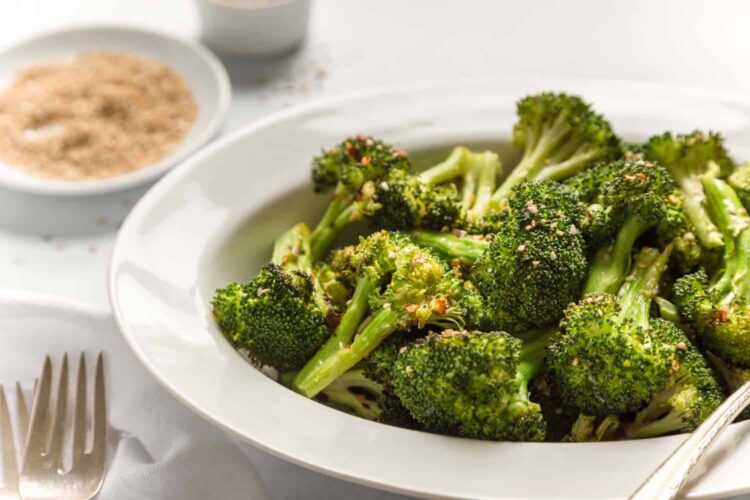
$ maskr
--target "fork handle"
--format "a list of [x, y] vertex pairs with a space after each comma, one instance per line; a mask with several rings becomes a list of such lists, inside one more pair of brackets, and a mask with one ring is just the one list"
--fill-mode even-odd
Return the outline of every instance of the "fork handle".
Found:
[[673, 453], [639, 488], [630, 498], [634, 500], [673, 499], [684, 485], [697, 462], [720, 435], [750, 403], [750, 380], [740, 387], [731, 395], [696, 429], [689, 436]]

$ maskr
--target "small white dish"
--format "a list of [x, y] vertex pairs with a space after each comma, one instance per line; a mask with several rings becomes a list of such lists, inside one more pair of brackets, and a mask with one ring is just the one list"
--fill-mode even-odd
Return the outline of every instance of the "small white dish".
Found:
[[[316, 220], [327, 200], [312, 193], [309, 178], [310, 158], [320, 150], [356, 133], [369, 133], [414, 153], [438, 149], [446, 151], [456, 143], [495, 148], [510, 165], [509, 137], [515, 117], [515, 99], [538, 90], [561, 90], [582, 94], [612, 121], [617, 131], [628, 140], [640, 140], [665, 130], [690, 131], [698, 126], [724, 132], [732, 152], [740, 159], [750, 157], [750, 100], [746, 96], [648, 84], [602, 81], [518, 77], [494, 80], [425, 84], [363, 92], [292, 109], [253, 124], [205, 148], [163, 179], [134, 208], [121, 230], [113, 253], [110, 276], [110, 296], [115, 317], [128, 343], [157, 380], [197, 413], [242, 439], [305, 467], [359, 483], [420, 496], [447, 498], [592, 497], [628, 497], [685, 436], [607, 443], [500, 443], [448, 437], [386, 426], [350, 416], [309, 400], [272, 381], [236, 353], [215, 326], [208, 303], [217, 287], [251, 278], [269, 257], [273, 239], [294, 222]], [[691, 498], [749, 492], [750, 421], [733, 425], [700, 464], [685, 492]]]
[[226, 115], [231, 97], [231, 88], [226, 70], [217, 58], [202, 45], [144, 29], [115, 26], [92, 26], [67, 29], [43, 34], [17, 44], [0, 52], [0, 90], [10, 85], [19, 70], [35, 63], [59, 60], [87, 50], [117, 50], [150, 57], [169, 66], [182, 77], [193, 92], [198, 108], [198, 114], [194, 124], [186, 137], [171, 154], [156, 163], [130, 173], [107, 179], [84, 181], [63, 181], [34, 176], [0, 163], [0, 185], [25, 192], [60, 196], [101, 194], [126, 189], [153, 181], [208, 141], [215, 135]]
[[211, 45], [237, 53], [255, 56], [271, 55], [289, 50], [300, 44], [307, 31], [310, 7], [310, 0], [196, 0], [202, 22], [204, 39]]
[[74, 181], [55, 180], [32, 175], [0, 162], [0, 210], [2, 227], [21, 232], [65, 234], [82, 234], [113, 229], [96, 224], [95, 220], [121, 221], [134, 201], [138, 199], [149, 185], [212, 138], [218, 131], [226, 115], [231, 97], [231, 89], [226, 70], [217, 58], [202, 45], [144, 29], [116, 26], [93, 26], [67, 29], [43, 34], [17, 44], [0, 52], [0, 90], [10, 85], [20, 69], [38, 62], [59, 60], [86, 50], [115, 50], [144, 55], [166, 64], [178, 73], [192, 90], [199, 109], [195, 122], [185, 139], [168, 156], [153, 164], [128, 174], [100, 180]]

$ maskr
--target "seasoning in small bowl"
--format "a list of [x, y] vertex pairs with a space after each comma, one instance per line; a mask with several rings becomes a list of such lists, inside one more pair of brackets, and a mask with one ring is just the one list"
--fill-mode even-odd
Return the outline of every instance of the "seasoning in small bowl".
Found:
[[198, 109], [192, 91], [181, 77], [166, 65], [146, 57], [117, 51], [92, 51], [81, 53], [67, 60], [33, 65], [21, 71], [8, 89], [0, 95], [0, 162], [33, 175], [53, 179], [75, 181], [110, 178], [138, 170], [157, 162], [170, 154], [189, 132], [196, 119]]

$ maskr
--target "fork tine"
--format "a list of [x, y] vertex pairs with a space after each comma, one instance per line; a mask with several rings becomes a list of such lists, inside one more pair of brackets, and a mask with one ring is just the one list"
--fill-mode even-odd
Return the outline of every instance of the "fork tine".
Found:
[[13, 442], [13, 435], [11, 427], [10, 416], [3, 388], [0, 384], [0, 427], [2, 443], [3, 473], [3, 480], [4, 486], [1, 490], [11, 492], [17, 491], [18, 475], [18, 470], [16, 462], [15, 450]]
[[67, 353], [64, 353], [58, 386], [58, 391], [50, 445], [47, 454], [50, 460], [59, 464], [61, 463], [61, 457], [65, 432], [67, 408], [68, 376], [68, 366]]
[[16, 390], [17, 424], [18, 435], [17, 438], [19, 444], [19, 448], [23, 449], [28, 433], [29, 418], [28, 409], [26, 402], [26, 400], [19, 382], [16, 382], [15, 390]]
[[73, 446], [73, 467], [79, 458], [85, 454], [85, 449], [87, 428], [86, 423], [87, 399], [86, 366], [84, 353], [82, 352], [79, 359], [76, 394], [75, 399], [75, 405], [73, 425], [74, 425]]
[[90, 455], [92, 462], [99, 464], [103, 470], [106, 453], [106, 442], [107, 428], [106, 407], [105, 390], [104, 367], [103, 354], [100, 352], [97, 357], [96, 363], [94, 389], [94, 404], [92, 420], [93, 420], [93, 437], [92, 448]]
[[25, 450], [24, 468], [29, 462], [32, 457], [44, 454], [47, 436], [47, 415], [49, 406], [51, 387], [51, 361], [48, 355], [46, 356], [34, 396], [29, 432], [27, 434], [27, 438]]

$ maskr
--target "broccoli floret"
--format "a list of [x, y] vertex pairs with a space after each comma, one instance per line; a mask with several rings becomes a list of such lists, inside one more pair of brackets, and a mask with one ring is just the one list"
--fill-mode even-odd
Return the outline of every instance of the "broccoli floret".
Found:
[[[461, 327], [465, 321], [461, 303], [464, 287], [459, 275], [427, 250], [410, 243], [401, 242], [404, 237], [380, 231], [363, 240], [351, 254], [350, 259], [358, 269], [358, 281], [351, 301], [333, 337], [308, 362], [292, 383], [295, 390], [309, 397], [314, 396], [339, 376], [371, 353], [384, 339], [397, 330], [430, 325], [441, 327]], [[384, 244], [371, 244], [377, 240], [389, 240]], [[392, 271], [384, 274], [383, 269]]]
[[729, 174], [734, 166], [724, 146], [723, 139], [720, 135], [713, 133], [706, 134], [698, 130], [686, 135], [674, 135], [668, 132], [651, 138], [642, 148], [645, 159], [659, 162], [667, 169], [679, 187], [685, 204], [685, 209], [695, 229], [695, 233], [702, 244], [709, 249], [722, 246], [722, 235], [711, 219], [706, 207], [706, 199], [700, 177], [714, 170], [723, 177]]
[[[489, 208], [490, 200], [496, 181], [501, 169], [501, 164], [496, 154], [490, 152], [474, 153], [463, 147], [456, 147], [446, 160], [418, 174], [413, 175], [402, 171], [396, 171], [378, 184], [375, 199], [380, 208], [371, 218], [376, 227], [392, 230], [405, 230], [422, 227], [436, 230], [479, 223], [484, 212]], [[456, 185], [460, 185], [460, 193]]]
[[494, 194], [493, 201], [501, 205], [510, 195], [512, 188], [526, 180], [539, 179], [561, 180], [581, 171], [596, 161], [613, 160], [622, 154], [620, 142], [609, 123], [600, 115], [596, 114], [580, 97], [566, 94], [545, 92], [523, 98], [517, 104], [518, 120], [513, 129], [513, 144], [523, 150], [523, 157]]
[[558, 320], [567, 305], [578, 298], [587, 267], [584, 242], [576, 223], [583, 218], [583, 210], [571, 191], [561, 184], [549, 180], [524, 183], [514, 189], [507, 210], [503, 211], [498, 231], [488, 242], [486, 238], [443, 233], [415, 232], [413, 238], [417, 244], [431, 248], [448, 258], [473, 263], [469, 276], [483, 297], [493, 330], [523, 331], [548, 325]]
[[543, 441], [545, 434], [545, 425], [539, 405], [528, 398], [528, 385], [543, 364], [544, 346], [550, 332], [536, 332], [523, 345], [519, 339], [504, 333], [484, 333], [447, 330], [439, 334], [433, 334], [410, 345], [398, 355], [393, 372], [393, 381], [396, 394], [418, 422], [430, 431], [473, 438], [515, 441]]
[[220, 327], [239, 347], [247, 350], [260, 364], [273, 366], [281, 371], [298, 369], [311, 357], [329, 336], [328, 314], [333, 310], [326, 304], [318, 301], [309, 276], [299, 271], [288, 272], [276, 264], [270, 263], [263, 267], [257, 277], [247, 285], [232, 284], [217, 293], [212, 302], [215, 316]]
[[660, 279], [669, 258], [670, 248], [661, 254], [655, 249], [645, 248], [637, 255], [633, 272], [620, 290], [618, 296], [610, 294], [588, 294], [567, 309], [561, 325], [562, 333], [549, 349], [548, 364], [557, 384], [562, 400], [568, 405], [586, 414], [596, 415], [619, 414], [637, 409], [653, 395], [664, 387], [671, 373], [672, 349], [658, 340], [657, 330], [663, 327], [650, 319], [651, 298], [657, 294]]
[[[337, 310], [317, 279], [310, 263], [308, 241], [309, 229], [303, 224], [299, 224], [282, 235], [276, 242], [273, 254], [273, 262], [263, 267], [255, 279], [245, 285], [231, 284], [225, 288], [217, 291], [212, 303], [214, 315], [220, 328], [238, 347], [246, 350], [260, 364], [273, 366], [281, 371], [298, 370], [320, 347], [330, 335], [330, 329], [338, 320]], [[327, 288], [334, 288], [335, 277], [327, 276]]]
[[380, 422], [401, 427], [416, 429], [421, 427], [404, 406], [396, 395], [393, 388], [393, 367], [400, 352], [404, 350], [417, 339], [425, 335], [422, 331], [413, 332], [401, 331], [393, 334], [384, 341], [360, 363], [364, 369], [364, 375], [380, 384], [384, 388], [378, 402], [381, 409]]
[[568, 181], [567, 185], [575, 190], [583, 201], [589, 204], [589, 213], [583, 230], [590, 247], [598, 249], [591, 265], [583, 293], [616, 293], [630, 268], [632, 249], [637, 239], [651, 228], [657, 235], [662, 247], [672, 243], [677, 258], [686, 267], [692, 267], [700, 257], [701, 251], [683, 209], [682, 200], [673, 181], [663, 166], [641, 160], [621, 160], [606, 164], [598, 164]]
[[333, 243], [344, 227], [353, 222], [375, 214], [381, 207], [375, 200], [376, 186], [390, 174], [400, 171], [408, 172], [410, 164], [406, 153], [380, 141], [363, 135], [349, 138], [334, 148], [323, 152], [313, 160], [312, 177], [316, 192], [324, 192], [333, 189], [333, 195], [325, 213], [309, 237], [310, 257], [313, 262], [321, 259], [330, 249]]
[[702, 271], [680, 278], [674, 285], [674, 300], [686, 322], [696, 331], [704, 345], [727, 362], [743, 367], [750, 367], [750, 262], [750, 217], [734, 190], [724, 181], [711, 176], [705, 176], [702, 181], [710, 216], [724, 238], [723, 264], [711, 279]]
[[674, 347], [673, 372], [665, 388], [654, 395], [646, 406], [636, 414], [634, 421], [626, 427], [626, 437], [631, 438], [644, 438], [679, 432], [691, 432], [703, 422], [723, 401], [724, 396], [721, 388], [706, 360], [678, 327], [668, 321], [657, 319], [661, 326], [658, 330], [659, 340]]
[[726, 180], [735, 191], [745, 207], [746, 208], [750, 207], [750, 162], [748, 162], [736, 169]]

